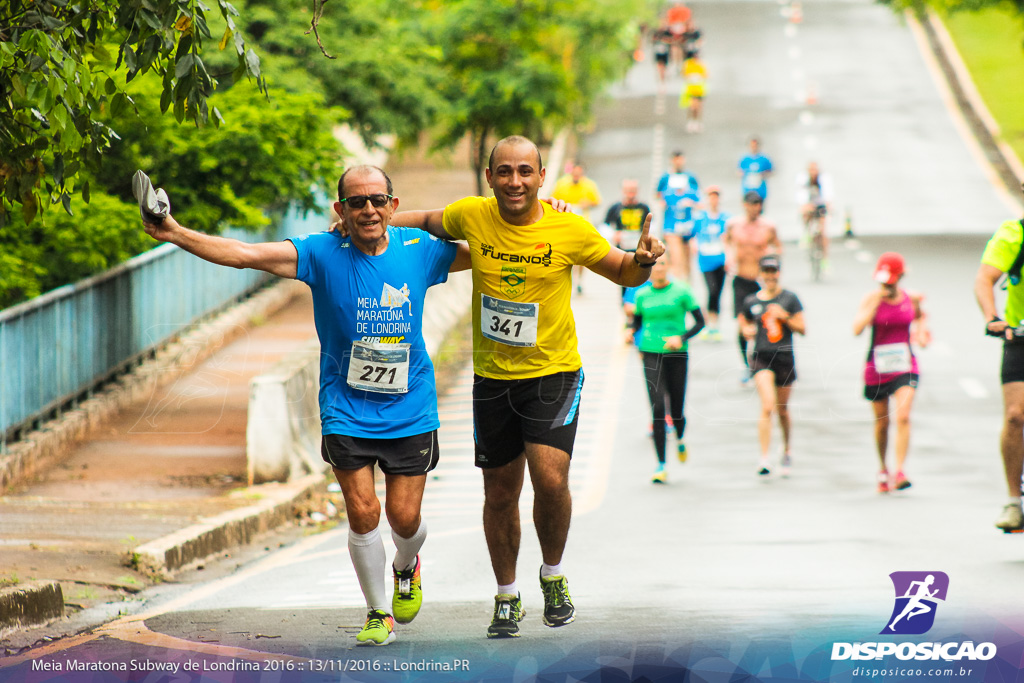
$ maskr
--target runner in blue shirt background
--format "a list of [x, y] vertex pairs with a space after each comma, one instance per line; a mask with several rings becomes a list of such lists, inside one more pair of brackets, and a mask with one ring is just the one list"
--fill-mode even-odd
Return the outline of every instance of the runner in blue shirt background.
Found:
[[771, 160], [760, 152], [760, 140], [756, 137], [751, 137], [749, 141], [750, 152], [742, 157], [738, 165], [738, 172], [741, 178], [741, 197], [749, 191], [757, 192], [764, 201], [767, 195], [767, 185], [766, 181], [773, 171]]
[[720, 210], [719, 205], [721, 191], [719, 187], [712, 185], [706, 189], [708, 204], [707, 209], [695, 210], [694, 215], [694, 236], [697, 242], [698, 267], [704, 277], [708, 292], [708, 326], [701, 332], [700, 337], [719, 342], [721, 338], [719, 330], [720, 301], [726, 277], [726, 258], [723, 238], [726, 223], [730, 215]]
[[678, 150], [673, 152], [670, 170], [663, 174], [659, 180], [656, 193], [664, 208], [663, 221], [663, 235], [674, 274], [688, 280], [690, 275], [692, 256], [689, 242], [693, 235], [692, 210], [699, 201], [699, 182], [693, 174], [685, 170], [685, 154]]

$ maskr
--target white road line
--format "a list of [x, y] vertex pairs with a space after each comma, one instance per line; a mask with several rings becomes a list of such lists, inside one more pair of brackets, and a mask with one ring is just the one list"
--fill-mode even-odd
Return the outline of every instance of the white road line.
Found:
[[964, 378], [960, 378], [959, 383], [961, 387], [970, 398], [977, 399], [985, 399], [989, 397], [989, 393], [986, 388], [979, 380], [969, 377]]

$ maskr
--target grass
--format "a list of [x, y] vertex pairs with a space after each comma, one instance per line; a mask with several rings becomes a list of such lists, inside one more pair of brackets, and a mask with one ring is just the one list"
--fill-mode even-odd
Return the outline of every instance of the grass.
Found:
[[12, 573], [5, 575], [0, 575], [0, 588], [11, 587], [19, 585], [21, 581], [17, 573], [12, 572]]
[[1024, 22], [1020, 13], [1011, 7], [988, 8], [974, 12], [965, 11], [942, 15], [943, 19], [974, 80], [979, 92], [1001, 129], [1002, 139], [1024, 160], [1024, 64]]

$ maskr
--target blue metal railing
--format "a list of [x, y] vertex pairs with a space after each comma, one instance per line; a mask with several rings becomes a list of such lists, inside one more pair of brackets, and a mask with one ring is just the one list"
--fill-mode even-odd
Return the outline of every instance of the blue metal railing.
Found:
[[[0, 312], [0, 447], [4, 446], [10, 434], [47, 415], [74, 397], [79, 396], [177, 335], [202, 318], [242, 298], [272, 280], [272, 276], [255, 270], [240, 270], [210, 264], [167, 243], [92, 278], [60, 288]], [[256, 233], [233, 229], [223, 235], [249, 242], [273, 240], [325, 229], [326, 218], [312, 212], [304, 218], [291, 210], [279, 224]]]

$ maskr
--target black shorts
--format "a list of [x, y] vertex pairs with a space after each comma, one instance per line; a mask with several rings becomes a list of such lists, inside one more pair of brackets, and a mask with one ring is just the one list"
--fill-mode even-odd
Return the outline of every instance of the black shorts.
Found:
[[737, 317], [742, 313], [744, 301], [747, 297], [760, 291], [761, 287], [757, 280], [752, 280], [738, 276], [734, 276], [733, 281], [733, 306], [734, 316]]
[[885, 400], [892, 396], [898, 389], [909, 386], [914, 388], [918, 387], [919, 377], [918, 373], [904, 373], [889, 381], [881, 384], [873, 385], [865, 385], [864, 392], [865, 398], [870, 401], [878, 401]]
[[1001, 384], [1024, 381], [1024, 342], [1013, 340], [1004, 341], [1002, 362], [1001, 367]]
[[750, 365], [751, 377], [764, 369], [774, 372], [774, 386], [779, 387], [788, 387], [796, 381], [795, 360], [794, 355], [787, 350], [774, 353], [754, 353], [751, 358]]
[[356, 437], [334, 434], [327, 434], [322, 437], [321, 453], [323, 460], [336, 469], [345, 470], [356, 470], [377, 463], [384, 474], [413, 476], [425, 474], [436, 467], [439, 457], [439, 448], [437, 430], [425, 433], [406, 437], [386, 439]]
[[578, 424], [579, 406], [584, 376], [581, 369], [574, 372], [561, 372], [529, 379], [503, 380], [474, 376], [473, 401], [476, 465], [482, 468], [496, 468], [512, 462], [524, 452], [526, 443], [541, 444], [562, 450], [571, 456]]
[[655, 53], [654, 57], [656, 62], [663, 65], [667, 65], [669, 62], [669, 57], [670, 57], [669, 53]]

